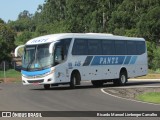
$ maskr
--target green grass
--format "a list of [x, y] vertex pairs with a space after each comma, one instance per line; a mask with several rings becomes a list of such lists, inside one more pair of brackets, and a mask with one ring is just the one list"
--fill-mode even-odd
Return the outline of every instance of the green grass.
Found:
[[147, 102], [160, 104], [160, 92], [150, 92], [142, 94], [141, 94], [137, 96], [136, 95], [136, 99], [140, 100], [141, 101]]
[[151, 74], [160, 74], [160, 69], [159, 68], [155, 70], [149, 69], [148, 68], [148, 73]]
[[[5, 70], [6, 78], [17, 78], [21, 77], [21, 73], [17, 71], [14, 70], [14, 69], [10, 69], [6, 71]], [[4, 78], [4, 71], [0, 71], [0, 78]]]

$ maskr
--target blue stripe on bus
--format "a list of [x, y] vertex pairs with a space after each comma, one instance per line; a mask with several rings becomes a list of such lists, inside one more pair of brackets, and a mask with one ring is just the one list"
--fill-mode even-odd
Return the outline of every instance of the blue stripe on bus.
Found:
[[125, 56], [95, 56], [93, 59], [92, 63], [90, 64], [93, 65], [119, 65], [123, 64], [124, 60], [125, 60]]
[[120, 65], [125, 64], [123, 65], [131, 64], [135, 64], [136, 60], [137, 60], [137, 56], [93, 56], [95, 57], [91, 56], [87, 56], [83, 65], [83, 66], [94, 65]]
[[135, 64], [136, 60], [137, 60], [137, 56], [132, 56], [130, 63], [131, 64]]
[[42, 75], [47, 73], [51, 71], [51, 69], [49, 67], [48, 69], [37, 71], [26, 71], [22, 70], [21, 73], [24, 75], [29, 76], [33, 76]]
[[130, 60], [131, 60], [131, 56], [127, 56], [125, 60], [124, 64], [129, 64]]
[[87, 56], [84, 63], [83, 62], [83, 66], [88, 66], [90, 63], [93, 57], [94, 56]]

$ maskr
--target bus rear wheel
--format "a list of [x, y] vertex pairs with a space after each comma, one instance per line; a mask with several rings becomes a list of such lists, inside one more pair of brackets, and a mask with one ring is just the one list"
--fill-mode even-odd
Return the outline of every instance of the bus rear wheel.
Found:
[[114, 85], [122, 86], [126, 84], [127, 80], [127, 72], [126, 71], [122, 71], [120, 74], [119, 79], [117, 79], [113, 81], [114, 83]]
[[104, 82], [100, 80], [92, 80], [91, 82], [93, 86], [98, 87], [104, 86], [103, 85]]
[[50, 88], [50, 84], [45, 84], [44, 87], [44, 89], [49, 90]]

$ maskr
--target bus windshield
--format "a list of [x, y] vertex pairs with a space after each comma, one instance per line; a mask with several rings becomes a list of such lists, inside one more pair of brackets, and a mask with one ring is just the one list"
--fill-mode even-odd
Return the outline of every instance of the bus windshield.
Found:
[[24, 53], [22, 63], [22, 69], [29, 71], [40, 70], [45, 69], [52, 66], [53, 64], [53, 58], [52, 54], [49, 53], [49, 45], [51, 44], [42, 44], [40, 45], [34, 45], [26, 46], [24, 50]]

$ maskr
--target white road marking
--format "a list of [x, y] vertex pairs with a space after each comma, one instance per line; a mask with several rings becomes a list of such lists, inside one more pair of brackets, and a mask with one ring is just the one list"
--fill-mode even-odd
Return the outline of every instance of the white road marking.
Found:
[[[145, 102], [140, 101], [126, 98], [124, 98], [117, 96], [111, 94], [103, 90], [107, 88], [102, 88], [101, 91], [105, 94], [109, 95], [113, 97], [121, 99], [135, 102], [139, 102], [140, 103], [153, 105], [160, 106], [160, 104], [151, 103]], [[134, 88], [143, 87], [147, 87], [145, 86], [137, 86], [135, 87], [116, 87], [119, 88]], [[153, 86], [147, 86], [149, 87], [153, 87]], [[159, 86], [155, 86], [154, 87], [158, 87]], [[115, 88], [115, 87], [114, 86], [114, 88]]]

